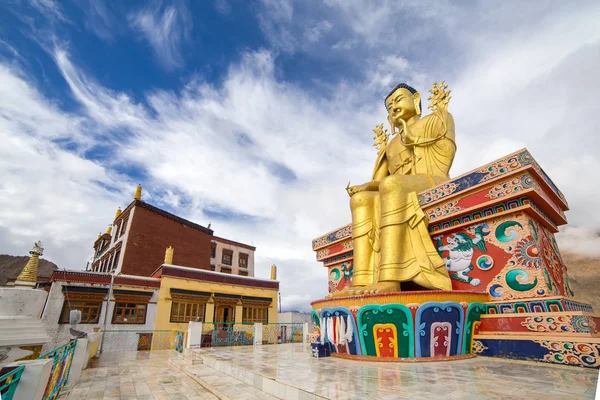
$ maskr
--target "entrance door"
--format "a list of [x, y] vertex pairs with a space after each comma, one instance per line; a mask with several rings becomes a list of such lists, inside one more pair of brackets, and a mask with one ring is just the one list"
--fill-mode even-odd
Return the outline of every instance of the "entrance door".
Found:
[[225, 329], [231, 326], [230, 324], [235, 321], [234, 316], [234, 307], [222, 305], [215, 307], [215, 322], [219, 328]]

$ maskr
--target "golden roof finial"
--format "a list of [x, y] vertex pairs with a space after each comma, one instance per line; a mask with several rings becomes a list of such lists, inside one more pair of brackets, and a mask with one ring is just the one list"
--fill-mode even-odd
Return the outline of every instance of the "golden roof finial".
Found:
[[112, 225], [109, 225], [107, 229], [106, 234], [110, 235], [112, 231]]
[[174, 249], [172, 246], [168, 246], [166, 249], [165, 253], [164, 264], [173, 264]]
[[139, 183], [136, 188], [135, 194], [134, 197], [135, 200], [141, 200], [142, 191], [142, 187]]
[[115, 220], [121, 215], [122, 211], [120, 207], [119, 207], [116, 212], [115, 218], [114, 218]]
[[273, 264], [271, 267], [271, 280], [277, 280], [277, 266]]
[[39, 260], [39, 256], [43, 254], [43, 249], [41, 241], [37, 241], [30, 252], [31, 256], [28, 262], [22, 271], [17, 278], [15, 282], [15, 286], [35, 287], [37, 280], [37, 276]]

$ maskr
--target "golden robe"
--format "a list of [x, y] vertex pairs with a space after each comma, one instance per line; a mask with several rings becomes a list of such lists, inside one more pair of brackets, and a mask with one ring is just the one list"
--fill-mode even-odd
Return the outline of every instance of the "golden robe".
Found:
[[399, 135], [393, 138], [378, 156], [372, 179], [378, 189], [357, 192], [350, 199], [353, 223], [354, 267], [353, 285], [361, 286], [382, 281], [412, 281], [426, 288], [451, 290], [451, 283], [445, 264], [437, 252], [430, 238], [427, 228], [427, 219], [419, 203], [417, 194], [449, 179], [449, 171], [456, 149], [454, 138], [454, 124], [451, 114], [439, 110], [409, 126], [410, 132], [403, 143]]

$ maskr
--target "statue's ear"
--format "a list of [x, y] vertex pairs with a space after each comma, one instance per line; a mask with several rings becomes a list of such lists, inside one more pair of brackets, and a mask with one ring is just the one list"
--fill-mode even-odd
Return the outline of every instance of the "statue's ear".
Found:
[[420, 116], [421, 114], [421, 109], [420, 105], [421, 101], [421, 96], [419, 92], [415, 92], [412, 96], [413, 98], [416, 114]]

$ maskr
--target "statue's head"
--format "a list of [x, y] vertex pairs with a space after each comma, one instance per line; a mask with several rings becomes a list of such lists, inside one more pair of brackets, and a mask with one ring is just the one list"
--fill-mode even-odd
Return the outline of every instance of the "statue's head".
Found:
[[385, 97], [385, 106], [388, 112], [388, 120], [392, 126], [400, 126], [400, 119], [407, 121], [411, 118], [421, 114], [421, 101], [420, 94], [412, 87], [404, 83], [400, 83], [394, 87], [390, 93]]

